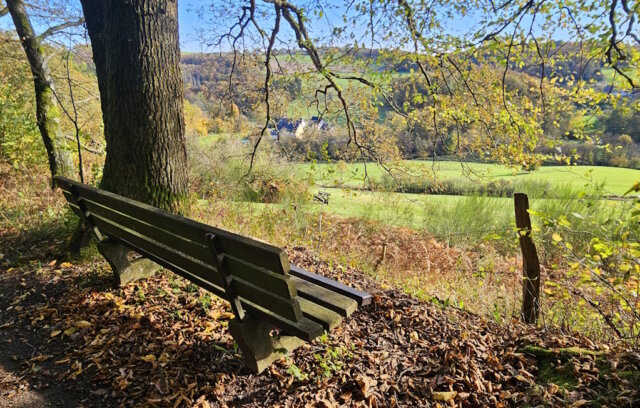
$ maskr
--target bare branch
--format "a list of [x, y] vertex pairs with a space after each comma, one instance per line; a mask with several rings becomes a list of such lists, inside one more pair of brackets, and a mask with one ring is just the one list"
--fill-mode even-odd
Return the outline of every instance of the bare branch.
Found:
[[621, 70], [618, 64], [618, 60], [625, 60], [626, 56], [619, 46], [619, 41], [617, 37], [618, 34], [616, 22], [616, 14], [617, 0], [611, 0], [609, 12], [609, 22], [611, 30], [611, 34], [608, 46], [606, 50], [607, 63], [620, 75], [627, 81], [632, 88], [637, 88], [637, 86], [631, 77]]
[[[273, 47], [275, 43], [277, 35], [280, 29], [280, 24], [282, 12], [281, 8], [278, 4], [274, 4], [276, 16], [273, 30], [272, 30], [265, 58], [266, 76], [265, 74], [264, 90], [265, 96], [264, 98], [266, 106], [266, 114], [265, 123], [257, 140], [254, 144], [252, 152], [250, 156], [250, 165], [247, 174], [251, 172], [259, 145], [268, 129], [271, 120], [270, 99], [269, 101], [270, 93], [270, 82], [272, 73], [271, 70], [271, 58]], [[254, 20], [254, 25], [258, 26]]]
[[84, 18], [79, 18], [78, 20], [65, 22], [58, 25], [47, 28], [43, 33], [38, 36], [38, 40], [41, 41], [52, 35], [71, 27], [76, 27], [84, 24], [85, 21]]

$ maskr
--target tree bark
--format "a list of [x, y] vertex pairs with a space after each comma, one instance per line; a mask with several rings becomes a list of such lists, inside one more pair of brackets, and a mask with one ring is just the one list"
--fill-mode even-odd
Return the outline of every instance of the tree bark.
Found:
[[75, 171], [74, 164], [70, 152], [64, 149], [65, 142], [60, 126], [60, 115], [57, 107], [54, 93], [55, 87], [47, 61], [41, 44], [33, 29], [23, 1], [19, 0], [7, 0], [7, 7], [14, 23], [18, 35], [28, 60], [33, 77], [36, 102], [36, 114], [37, 124], [43, 140], [47, 153], [49, 165], [52, 177], [59, 175], [70, 177], [74, 177]]
[[187, 158], [183, 109], [183, 87], [181, 71], [176, 0], [81, 0], [92, 47], [101, 97], [106, 143], [106, 158], [101, 188], [174, 212], [186, 212], [188, 186]]

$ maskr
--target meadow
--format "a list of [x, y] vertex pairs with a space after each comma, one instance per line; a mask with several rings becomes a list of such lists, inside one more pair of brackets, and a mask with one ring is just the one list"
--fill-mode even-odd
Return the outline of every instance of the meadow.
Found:
[[[307, 178], [314, 183], [315, 189], [329, 194], [329, 204], [317, 204], [312, 207], [314, 211], [381, 222], [389, 225], [427, 231], [435, 237], [452, 244], [479, 243], [489, 240], [501, 240], [511, 236], [514, 226], [513, 201], [511, 197], [494, 197], [483, 195], [416, 194], [388, 191], [366, 191], [365, 165], [361, 164], [296, 164], [296, 174]], [[623, 195], [640, 177], [640, 171], [620, 168], [587, 166], [546, 166], [532, 172], [520, 171], [494, 164], [448, 162], [406, 161], [397, 165], [395, 169], [413, 177], [432, 177], [457, 183], [484, 183], [497, 180], [516, 181], [515, 190], [529, 193], [531, 208], [535, 211], [575, 218], [579, 214], [599, 208], [600, 218], [604, 220], [625, 209], [629, 203], [611, 198]], [[378, 181], [385, 177], [386, 170], [374, 165], [367, 165], [366, 174], [369, 180]]]
[[[640, 180], [640, 170], [624, 168], [593, 166], [545, 166], [533, 171], [526, 171], [497, 164], [451, 161], [406, 160], [391, 165], [391, 175], [413, 179], [432, 178], [438, 180], [466, 178], [474, 182], [486, 182], [499, 179], [513, 181], [539, 181], [548, 182], [554, 185], [566, 185], [576, 188], [585, 188], [602, 185], [604, 195], [623, 195], [635, 181]], [[328, 187], [362, 187], [367, 180], [381, 181], [388, 171], [374, 164], [352, 163], [301, 163], [296, 165], [298, 174], [312, 179], [316, 185]]]

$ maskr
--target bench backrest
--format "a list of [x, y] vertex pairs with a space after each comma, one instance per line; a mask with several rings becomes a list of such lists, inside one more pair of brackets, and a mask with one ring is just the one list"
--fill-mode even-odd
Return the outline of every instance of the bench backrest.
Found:
[[265, 318], [295, 335], [312, 338], [322, 333], [322, 328], [303, 317], [296, 291], [296, 286], [289, 275], [290, 267], [286, 253], [280, 248], [246, 237], [206, 225], [109, 192], [88, 186], [63, 177], [56, 177], [55, 181], [62, 190], [73, 211], [97, 229], [96, 233], [107, 236], [223, 298], [239, 301], [243, 309], [255, 316]]

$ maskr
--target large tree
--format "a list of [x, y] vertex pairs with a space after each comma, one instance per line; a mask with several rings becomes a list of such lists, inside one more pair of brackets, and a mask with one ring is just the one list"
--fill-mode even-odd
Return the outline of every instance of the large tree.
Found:
[[49, 165], [52, 176], [60, 175], [71, 177], [75, 176], [75, 169], [70, 150], [65, 149], [65, 139], [60, 126], [60, 114], [57, 106], [55, 94], [55, 84], [43, 48], [42, 41], [48, 36], [62, 29], [82, 23], [78, 21], [70, 21], [57, 26], [50, 27], [39, 36], [35, 33], [24, 2], [20, 0], [7, 0], [6, 10], [0, 10], [0, 16], [7, 12], [11, 15], [18, 36], [26, 55], [33, 76], [36, 104], [36, 115], [38, 127], [47, 152]]
[[92, 48], [101, 97], [107, 153], [101, 185], [104, 189], [174, 212], [185, 212], [188, 182], [185, 130], [183, 111], [183, 83], [180, 66], [180, 53], [178, 31], [177, 0], [81, 0]]

